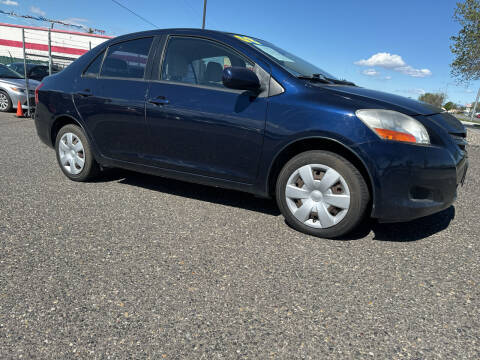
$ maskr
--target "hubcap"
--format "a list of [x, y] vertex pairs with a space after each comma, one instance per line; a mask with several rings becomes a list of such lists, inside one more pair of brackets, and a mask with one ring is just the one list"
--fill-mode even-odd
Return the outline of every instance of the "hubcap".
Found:
[[295, 170], [289, 178], [287, 182], [285, 194], [288, 207], [297, 220], [308, 226], [315, 228], [328, 228], [337, 224], [346, 216], [350, 206], [350, 193], [349, 188], [344, 178], [334, 169], [325, 165], [319, 164], [309, 164]]
[[72, 133], [65, 133], [61, 138], [59, 142], [58, 152], [59, 151], [60, 162], [64, 169], [69, 173], [74, 175], [78, 174], [83, 170], [85, 163], [85, 153], [83, 145], [79, 137]]
[[1, 93], [0, 94], [0, 110], [6, 110], [8, 106], [8, 100], [5, 94]]

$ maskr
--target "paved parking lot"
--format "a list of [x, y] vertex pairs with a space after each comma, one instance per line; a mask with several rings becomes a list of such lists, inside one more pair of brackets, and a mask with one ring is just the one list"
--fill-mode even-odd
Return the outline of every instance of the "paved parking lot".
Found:
[[33, 121], [3, 114], [0, 123], [0, 358], [57, 358], [163, 358], [167, 359], [266, 358], [355, 358], [480, 359], [480, 179], [480, 130], [470, 130], [470, 171], [465, 185], [460, 191], [457, 203], [440, 214], [405, 224], [386, 225], [369, 222], [349, 238], [341, 241], [318, 239], [295, 232], [286, 226], [274, 203], [244, 194], [121, 171], [112, 171], [96, 183], [75, 183], [66, 179], [57, 166], [54, 153], [37, 139]]

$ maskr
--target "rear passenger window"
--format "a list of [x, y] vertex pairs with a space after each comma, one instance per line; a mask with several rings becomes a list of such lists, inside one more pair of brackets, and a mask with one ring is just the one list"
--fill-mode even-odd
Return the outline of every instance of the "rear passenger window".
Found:
[[96, 57], [94, 61], [90, 63], [90, 64], [84, 72], [83, 75], [89, 77], [95, 77], [99, 74], [101, 64], [104, 56], [105, 51], [102, 51], [101, 54]]
[[127, 41], [109, 47], [107, 55], [103, 63], [101, 71], [101, 76], [104, 77], [129, 78], [136, 78], [140, 79], [144, 77], [150, 48], [152, 43], [153, 38], [143, 38], [135, 40]]

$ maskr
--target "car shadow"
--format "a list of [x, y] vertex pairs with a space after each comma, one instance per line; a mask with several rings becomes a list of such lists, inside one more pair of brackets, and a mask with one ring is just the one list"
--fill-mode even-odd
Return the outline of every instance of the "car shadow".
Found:
[[356, 230], [344, 237], [339, 240], [357, 240], [365, 237], [372, 231], [374, 235], [373, 240], [396, 242], [411, 242], [421, 240], [440, 232], [446, 229], [455, 216], [455, 208], [453, 205], [448, 208], [438, 213], [407, 222], [391, 223], [381, 223], [374, 219], [366, 219]]
[[[123, 184], [145, 188], [151, 190], [202, 201], [230, 206], [275, 216], [280, 216], [281, 214], [274, 200], [261, 198], [246, 193], [176, 180], [119, 169], [109, 169], [95, 182], [102, 182], [117, 181]], [[428, 237], [446, 229], [455, 216], [455, 206], [450, 207], [438, 213], [408, 222], [398, 223], [380, 223], [374, 219], [365, 219], [360, 226], [346, 236], [338, 238], [338, 240], [358, 240], [368, 236], [372, 231], [374, 235], [373, 239], [378, 241], [407, 242], [417, 241]]]
[[270, 199], [260, 198], [250, 194], [237, 191], [220, 188], [165, 178], [118, 169], [109, 169], [96, 181], [99, 182], [118, 181], [120, 183], [145, 188], [151, 190], [202, 201], [246, 209], [246, 210], [259, 212], [274, 216], [279, 216], [281, 214], [275, 202]]

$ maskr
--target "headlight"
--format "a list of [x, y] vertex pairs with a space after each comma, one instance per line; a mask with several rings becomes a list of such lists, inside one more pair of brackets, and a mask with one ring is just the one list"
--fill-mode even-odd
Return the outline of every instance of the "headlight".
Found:
[[25, 89], [16, 87], [10, 87], [11, 89], [17, 92], [25, 92]]
[[424, 144], [430, 144], [430, 139], [427, 131], [421, 123], [415, 119], [402, 113], [395, 111], [379, 109], [362, 109], [356, 111], [356, 116], [361, 120], [377, 135], [381, 138], [387, 140]]

